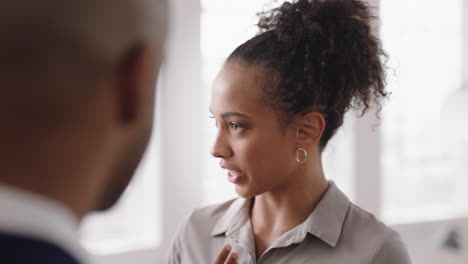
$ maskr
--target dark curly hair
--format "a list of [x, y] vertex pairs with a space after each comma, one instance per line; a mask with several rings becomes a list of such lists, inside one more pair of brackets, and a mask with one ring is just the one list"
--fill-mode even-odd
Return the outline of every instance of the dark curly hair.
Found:
[[280, 7], [261, 13], [258, 25], [260, 31], [257, 35], [236, 48], [226, 61], [234, 61], [250, 65], [258, 65], [265, 69], [265, 79], [270, 81], [264, 88], [268, 100], [281, 115], [283, 121], [288, 124], [296, 114], [304, 113], [311, 107], [323, 114], [326, 122], [320, 145], [323, 150], [338, 128], [342, 125], [344, 115], [350, 108], [358, 110], [364, 115], [373, 100], [381, 109], [381, 100], [389, 95], [385, 90], [385, 68], [384, 61], [387, 57], [381, 46], [381, 42], [373, 33], [371, 23], [375, 18], [371, 13], [371, 8], [366, 4], [358, 0], [294, 0], [290, 2], [285, 2]]

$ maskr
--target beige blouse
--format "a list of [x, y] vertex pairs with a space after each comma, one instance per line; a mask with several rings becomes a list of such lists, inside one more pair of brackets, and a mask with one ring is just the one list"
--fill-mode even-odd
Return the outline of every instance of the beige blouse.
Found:
[[243, 264], [264, 263], [287, 264], [303, 263], [326, 264], [406, 264], [411, 263], [407, 250], [397, 233], [378, 220], [371, 214], [356, 206], [334, 185], [331, 181], [328, 190], [316, 208], [304, 222], [281, 236], [257, 261], [253, 233], [249, 217], [249, 208], [252, 201], [239, 198], [224, 203], [196, 210], [182, 226], [178, 232], [168, 255], [168, 264], [211, 264], [220, 250], [225, 244], [229, 244], [239, 256], [238, 262]]

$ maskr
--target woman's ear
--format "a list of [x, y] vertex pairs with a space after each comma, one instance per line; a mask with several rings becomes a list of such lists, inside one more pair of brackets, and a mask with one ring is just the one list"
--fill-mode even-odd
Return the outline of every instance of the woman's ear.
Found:
[[305, 147], [309, 147], [312, 145], [318, 145], [320, 141], [322, 135], [325, 128], [326, 123], [323, 114], [316, 112], [310, 112], [297, 119], [297, 124], [296, 139], [299, 145]]

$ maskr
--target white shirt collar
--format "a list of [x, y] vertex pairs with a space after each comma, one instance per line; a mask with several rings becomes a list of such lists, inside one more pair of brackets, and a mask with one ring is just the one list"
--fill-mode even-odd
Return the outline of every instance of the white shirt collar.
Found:
[[77, 259], [81, 263], [90, 263], [91, 258], [79, 243], [78, 235], [79, 221], [77, 217], [66, 207], [57, 201], [52, 200], [39, 195], [1, 184], [0, 185], [0, 224], [0, 233], [3, 233], [28, 237], [45, 241], [60, 247]]

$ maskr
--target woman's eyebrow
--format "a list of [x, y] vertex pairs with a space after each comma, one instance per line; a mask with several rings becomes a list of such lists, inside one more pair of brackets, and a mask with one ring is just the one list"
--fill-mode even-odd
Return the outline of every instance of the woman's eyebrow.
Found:
[[221, 118], [224, 119], [225, 119], [229, 117], [236, 116], [238, 117], [249, 118], [249, 116], [245, 114], [237, 112], [226, 112], [222, 114], [221, 113]]
[[[238, 112], [226, 112], [222, 114], [221, 113], [221, 118], [224, 119], [228, 118], [229, 117], [235, 116], [239, 117], [248, 118], [250, 117], [246, 114], [245, 114]], [[210, 107], [209, 111], [213, 116], [213, 113], [211, 109]]]

